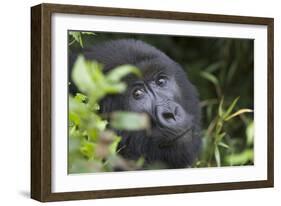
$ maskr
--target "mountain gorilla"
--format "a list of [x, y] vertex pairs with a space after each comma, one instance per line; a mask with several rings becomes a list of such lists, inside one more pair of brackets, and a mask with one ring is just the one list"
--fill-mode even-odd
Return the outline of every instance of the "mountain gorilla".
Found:
[[[197, 156], [200, 149], [201, 142], [200, 133], [200, 112], [198, 96], [195, 88], [188, 80], [186, 74], [180, 66], [161, 51], [139, 40], [127, 39], [115, 40], [97, 44], [90, 48], [84, 49], [82, 52], [86, 59], [95, 60], [103, 64], [106, 72], [120, 65], [127, 64], [136, 65], [142, 72], [143, 76], [141, 79], [131, 75], [123, 80], [127, 82], [128, 88], [124, 94], [107, 96], [101, 103], [101, 113], [109, 113], [116, 110], [123, 110], [147, 113], [151, 119], [151, 131], [148, 135], [145, 131], [119, 131], [122, 139], [119, 145], [121, 155], [127, 159], [137, 159], [144, 156], [146, 164], [157, 163], [162, 163], [169, 168], [177, 168], [190, 167]], [[70, 59], [70, 65], [72, 65], [74, 58]]]

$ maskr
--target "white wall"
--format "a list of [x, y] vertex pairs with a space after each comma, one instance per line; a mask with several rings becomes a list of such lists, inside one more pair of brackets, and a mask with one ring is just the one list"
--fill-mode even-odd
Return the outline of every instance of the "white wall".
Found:
[[[0, 48], [1, 65], [0, 82], [2, 90], [0, 104], [0, 139], [1, 137], [0, 156], [0, 201], [1, 205], [39, 205], [38, 202], [29, 199], [30, 165], [30, 68], [30, 6], [41, 3], [41, 1], [34, 0], [24, 1], [7, 0], [1, 2], [0, 11], [1, 17]], [[281, 138], [280, 116], [281, 94], [279, 91], [281, 84], [281, 76], [280, 72], [281, 64], [281, 51], [280, 47], [281, 27], [281, 16], [280, 7], [278, 1], [270, 0], [263, 1], [255, 0], [184, 0], [118, 0], [99, 1], [89, 0], [80, 1], [70, 0], [63, 0], [59, 1], [44, 1], [51, 3], [65, 3], [104, 6], [137, 8], [194, 12], [228, 14], [237, 15], [266, 16], [275, 18], [275, 124], [275, 188], [216, 192], [154, 196], [147, 197], [120, 198], [101, 200], [95, 200], [49, 203], [46, 205], [77, 205], [148, 205], [156, 204], [167, 205], [236, 205], [252, 205], [256, 204], [263, 205], [267, 204], [274, 205], [279, 205], [278, 201], [281, 200], [281, 166], [280, 162], [281, 158]]]

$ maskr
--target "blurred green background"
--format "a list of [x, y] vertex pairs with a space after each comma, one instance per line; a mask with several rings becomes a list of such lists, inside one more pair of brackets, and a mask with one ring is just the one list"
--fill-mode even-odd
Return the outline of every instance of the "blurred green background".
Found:
[[151, 35], [143, 34], [132, 34], [114, 33], [94, 32], [94, 34], [80, 33], [81, 42], [75, 40], [74, 35], [69, 35], [69, 52], [78, 51], [83, 47], [90, 47], [100, 42], [110, 40], [131, 38], [141, 40], [152, 45], [165, 53], [175, 61], [179, 63], [186, 72], [189, 79], [196, 87], [199, 92], [202, 110], [202, 130], [203, 146], [200, 156], [194, 166], [195, 167], [229, 166], [230, 165], [248, 165], [253, 164], [254, 160], [253, 150], [254, 144], [254, 132], [253, 117], [254, 101], [253, 97], [254, 75], [254, 40], [248, 39], [217, 38], [178, 36]]

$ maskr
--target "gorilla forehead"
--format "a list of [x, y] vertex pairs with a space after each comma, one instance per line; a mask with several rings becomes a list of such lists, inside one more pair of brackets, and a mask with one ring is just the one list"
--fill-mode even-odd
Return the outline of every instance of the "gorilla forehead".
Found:
[[84, 54], [86, 58], [91, 60], [94, 59], [99, 62], [103, 64], [105, 72], [120, 65], [127, 64], [131, 64], [136, 66], [140, 68], [144, 72], [145, 76], [149, 74], [152, 69], [166, 71], [168, 67], [172, 67], [177, 64], [169, 58], [169, 57], [159, 50], [154, 47], [143, 42], [138, 40], [130, 39], [123, 39], [117, 40], [107, 41], [103, 43], [100, 43], [88, 48], [84, 49]]
[[181, 72], [181, 70], [179, 66], [168, 57], [166, 56], [163, 57], [165, 58], [154, 58], [143, 61], [140, 62], [135, 64], [142, 72], [144, 79], [153, 79], [153, 76], [154, 78], [156, 74], [163, 73], [170, 76], [174, 76], [176, 74]]
[[[139, 40], [129, 39], [121, 39], [117, 40], [108, 41], [94, 45], [93, 47], [86, 48], [83, 52], [86, 58], [91, 60], [94, 59], [104, 65], [104, 71], [107, 72], [112, 69], [118, 66], [126, 64], [130, 64], [134, 65], [139, 68], [142, 72], [143, 80], [150, 80], [156, 74], [163, 71], [166, 75], [173, 76], [187, 76], [182, 70], [180, 66], [161, 51], [150, 45], [143, 42]], [[136, 80], [136, 76], [135, 78], [134, 75], [129, 75], [124, 79], [130, 82]], [[182, 82], [178, 82], [179, 84]]]

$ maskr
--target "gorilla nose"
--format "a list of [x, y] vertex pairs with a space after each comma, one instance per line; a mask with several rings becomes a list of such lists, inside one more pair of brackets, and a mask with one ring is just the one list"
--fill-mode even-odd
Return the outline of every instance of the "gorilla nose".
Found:
[[180, 116], [178, 110], [178, 106], [174, 105], [172, 105], [168, 107], [158, 106], [156, 111], [156, 115], [159, 122], [161, 124], [167, 127], [172, 127], [180, 123]]

